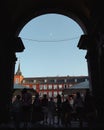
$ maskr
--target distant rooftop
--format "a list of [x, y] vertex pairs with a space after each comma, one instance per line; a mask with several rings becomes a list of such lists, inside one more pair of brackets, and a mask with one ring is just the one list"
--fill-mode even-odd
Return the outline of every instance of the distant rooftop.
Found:
[[71, 89], [88, 89], [89, 87], [89, 81], [88, 80], [83, 82], [82, 82], [72, 86], [72, 87], [69, 88]]
[[26, 87], [27, 86], [23, 86], [19, 84], [14, 84], [14, 89], [22, 89]]

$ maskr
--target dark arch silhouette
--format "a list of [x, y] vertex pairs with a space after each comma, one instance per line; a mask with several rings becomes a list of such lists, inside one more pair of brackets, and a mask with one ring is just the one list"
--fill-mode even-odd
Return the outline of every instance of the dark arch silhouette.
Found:
[[[26, 23], [37, 16], [48, 13], [58, 13], [63, 14], [70, 17], [74, 16], [73, 19], [77, 21], [86, 35], [83, 35], [86, 37], [81, 37], [81, 38], [78, 44], [79, 49], [86, 49], [87, 53], [86, 57], [88, 64], [88, 70], [91, 84], [92, 92], [95, 98], [96, 105], [98, 112], [98, 120], [99, 124], [104, 124], [104, 97], [103, 99], [104, 91], [104, 49], [103, 44], [104, 38], [104, 14], [103, 1], [93, 0], [77, 0], [79, 1], [73, 0], [43, 0], [45, 1], [39, 0], [16, 0], [18, 1], [10, 0], [12, 1], [6, 0], [1, 0], [0, 3], [0, 18], [1, 16], [0, 25], [0, 32], [1, 36], [0, 43], [1, 41], [0, 62], [1, 81], [0, 94], [1, 95], [0, 102], [1, 105], [0, 110], [0, 122], [2, 122], [7, 121], [9, 106], [11, 102], [11, 98], [12, 96], [11, 92], [13, 88], [13, 80], [14, 76], [15, 62], [17, 59], [15, 55], [15, 52], [21, 52], [25, 49], [24, 48], [21, 41], [18, 37], [20, 31]], [[7, 115], [5, 120], [5, 115]]]

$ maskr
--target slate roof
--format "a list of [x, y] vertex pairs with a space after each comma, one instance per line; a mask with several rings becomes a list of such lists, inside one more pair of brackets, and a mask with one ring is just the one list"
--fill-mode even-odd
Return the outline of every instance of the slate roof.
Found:
[[19, 89], [28, 88], [25, 86], [23, 86], [19, 84], [14, 84], [14, 89]]
[[89, 81], [85, 81], [83, 82], [82, 82], [72, 86], [72, 87], [69, 88], [71, 89], [88, 89], [89, 87]]

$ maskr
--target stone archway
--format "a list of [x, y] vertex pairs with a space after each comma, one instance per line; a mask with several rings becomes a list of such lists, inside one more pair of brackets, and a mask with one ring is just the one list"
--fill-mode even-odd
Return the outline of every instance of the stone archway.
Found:
[[[104, 123], [104, 97], [103, 99], [104, 91], [104, 66], [104, 49], [103, 45], [104, 25], [103, 18], [104, 14], [103, 13], [104, 8], [101, 6], [103, 5], [101, 1], [85, 0], [78, 0], [80, 1], [72, 0], [66, 0], [62, 1], [58, 0], [47, 0], [43, 1], [39, 0], [28, 0], [30, 1], [22, 0], [15, 1], [13, 0], [10, 1], [8, 0], [6, 2], [2, 0], [0, 5], [0, 14], [1, 18], [0, 23], [0, 31], [1, 37], [0, 41], [2, 46], [1, 45], [0, 58], [0, 71], [2, 75], [1, 77], [1, 81], [0, 94], [1, 95], [0, 102], [1, 105], [0, 110], [0, 122], [6, 121], [8, 116], [6, 116], [6, 120], [4, 115], [8, 115], [8, 108], [10, 104], [11, 100], [11, 92], [13, 88], [13, 79], [14, 75], [15, 63], [16, 59], [15, 52], [20, 51], [21, 53], [24, 49], [20, 40], [18, 42], [18, 35], [23, 26], [31, 19], [44, 13], [55, 12], [64, 14], [66, 11], [66, 15], [68, 15], [72, 14], [76, 17], [73, 18], [82, 22], [79, 22], [83, 30], [85, 27], [85, 34], [87, 34], [87, 39], [81, 39], [79, 48], [83, 49], [82, 45], [87, 47], [85, 48], [89, 51], [88, 52], [86, 56], [88, 62], [89, 72], [91, 80], [91, 84], [93, 89], [93, 94], [94, 94], [98, 110], [100, 121], [102, 118], [102, 123]], [[98, 9], [99, 6], [99, 11]]]
[[[69, 12], [71, 11], [62, 10], [64, 9], [59, 8], [59, 10], [54, 8], [48, 8], [45, 10], [38, 10], [35, 15], [31, 15], [31, 17], [28, 17], [23, 23], [25, 24], [22, 24], [21, 28], [18, 28], [16, 34], [18, 34], [24, 25], [33, 18], [34, 18], [43, 14], [52, 13], [57, 13], [62, 14], [71, 18], [77, 22], [84, 32], [85, 35], [82, 36], [80, 40], [78, 45], [79, 49], [84, 49], [88, 50], [86, 57], [86, 58], [88, 62], [88, 69], [90, 77], [91, 86], [92, 92], [93, 93], [95, 97], [95, 101], [97, 105], [96, 106], [98, 110], [98, 115], [101, 120], [101, 117], [104, 118], [104, 114], [103, 109], [104, 111], [104, 105], [100, 102], [98, 101], [102, 101], [103, 95], [103, 90], [104, 92], [103, 86], [104, 84], [102, 78], [103, 80], [102, 76], [104, 71], [103, 67], [101, 70], [101, 65], [102, 67], [103, 63], [101, 59], [102, 56], [101, 55], [103, 55], [103, 51], [102, 50], [102, 54], [98, 52], [100, 51], [96, 49], [98, 47], [100, 42], [102, 42], [98, 39], [100, 38], [98, 30], [97, 31], [95, 25], [92, 25], [92, 20], [90, 24], [90, 22], [86, 20], [84, 20], [88, 22], [83, 23], [85, 22], [75, 15], [71, 13]], [[97, 87], [98, 86], [102, 91], [101, 93]], [[95, 64], [94, 68], [93, 65], [93, 64]], [[88, 44], [91, 43], [91, 45]], [[101, 95], [101, 96], [98, 95], [102, 94]], [[103, 70], [102, 72], [100, 71]], [[94, 30], [93, 28], [94, 26]], [[94, 31], [95, 29], [95, 33]], [[94, 44], [95, 42], [95, 46]], [[101, 49], [100, 47], [99, 49]], [[100, 58], [100, 62], [99, 60]], [[99, 106], [100, 103], [100, 107]]]

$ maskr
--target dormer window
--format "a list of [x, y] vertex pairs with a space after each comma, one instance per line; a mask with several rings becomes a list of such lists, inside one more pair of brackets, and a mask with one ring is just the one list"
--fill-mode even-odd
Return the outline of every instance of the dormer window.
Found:
[[75, 82], [77, 82], [77, 79], [75, 79]]
[[36, 83], [36, 80], [34, 80], [34, 83]]
[[25, 80], [23, 80], [23, 83], [25, 83]]
[[45, 79], [44, 81], [46, 84], [47, 80], [47, 79]]
[[19, 83], [19, 79], [17, 78], [16, 77], [15, 83], [18, 84]]

